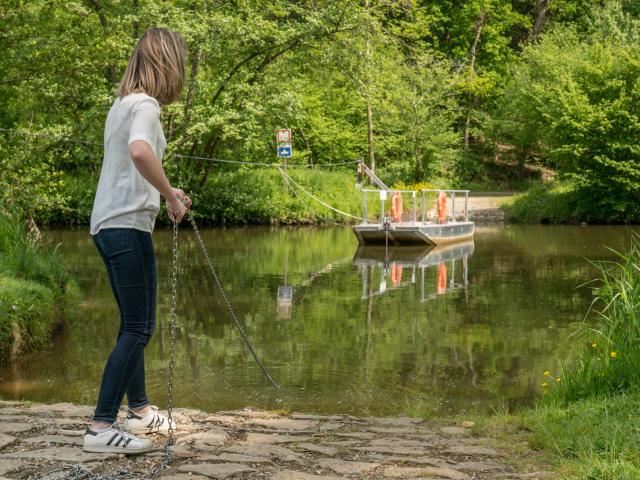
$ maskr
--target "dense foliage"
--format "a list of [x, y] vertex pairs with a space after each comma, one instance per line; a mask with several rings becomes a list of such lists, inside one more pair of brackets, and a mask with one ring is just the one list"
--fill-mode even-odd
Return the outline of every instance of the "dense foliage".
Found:
[[18, 354], [41, 347], [49, 342], [53, 331], [61, 325], [62, 320], [77, 299], [77, 288], [70, 278], [67, 268], [63, 266], [55, 250], [42, 245], [34, 240], [33, 234], [29, 234], [17, 219], [5, 212], [0, 211], [0, 364], [14, 359]]
[[[166, 26], [181, 32], [188, 41], [187, 81], [181, 101], [163, 109], [163, 122], [171, 153], [195, 156], [275, 163], [274, 129], [290, 126], [294, 137], [294, 163], [314, 166], [366, 158], [388, 183], [429, 181], [438, 184], [507, 188], [520, 185], [525, 163], [538, 163], [571, 180], [593, 221], [637, 221], [639, 152], [634, 142], [638, 133], [638, 21], [640, 10], [633, 0], [466, 0], [462, 2], [447, 0], [280, 2], [269, 0], [236, 1], [220, 0], [157, 2], [150, 0], [69, 0], [65, 2], [0, 0], [0, 99], [0, 200], [41, 221], [84, 222], [100, 169], [103, 124], [119, 80], [136, 41], [149, 26]], [[191, 192], [217, 200], [209, 179], [236, 167], [199, 160], [167, 156], [166, 165], [172, 180]], [[345, 166], [345, 178], [354, 176], [354, 168]], [[572, 217], [588, 219], [578, 211]], [[273, 209], [266, 217], [278, 217]], [[264, 221], [264, 215], [249, 220]]]
[[640, 187], [640, 65], [640, 22], [616, 8], [599, 13], [586, 36], [580, 35], [573, 26], [553, 29], [538, 44], [525, 48], [514, 70], [514, 78], [507, 86], [502, 107], [503, 113], [499, 127], [506, 141], [516, 146], [522, 156], [539, 156], [550, 166], [571, 182], [574, 191], [572, 212], [578, 219], [604, 221], [637, 221], [640, 198], [637, 192]]

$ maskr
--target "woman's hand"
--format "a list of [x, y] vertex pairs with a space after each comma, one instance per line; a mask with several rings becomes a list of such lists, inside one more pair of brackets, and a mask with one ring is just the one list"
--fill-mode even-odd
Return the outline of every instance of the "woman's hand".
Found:
[[187, 209], [191, 207], [192, 203], [191, 199], [188, 197], [182, 189], [170, 187], [174, 195], [166, 199], [168, 215], [171, 221], [180, 223], [184, 217], [187, 211]]

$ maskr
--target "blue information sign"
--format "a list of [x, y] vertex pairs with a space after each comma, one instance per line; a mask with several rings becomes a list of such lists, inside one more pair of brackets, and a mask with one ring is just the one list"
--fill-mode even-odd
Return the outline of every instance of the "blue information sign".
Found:
[[278, 158], [290, 158], [292, 153], [292, 149], [290, 144], [284, 144], [286, 145], [282, 145], [278, 146], [277, 153]]

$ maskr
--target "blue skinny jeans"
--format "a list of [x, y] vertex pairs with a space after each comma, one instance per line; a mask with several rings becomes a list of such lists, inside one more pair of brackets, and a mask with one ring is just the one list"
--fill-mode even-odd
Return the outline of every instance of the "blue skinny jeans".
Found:
[[121, 403], [126, 392], [129, 408], [138, 408], [148, 404], [145, 388], [144, 348], [148, 343], [155, 329], [157, 289], [157, 273], [151, 233], [129, 228], [104, 228], [92, 237], [97, 249], [105, 264], [112, 290], [120, 312], [120, 326], [115, 347], [111, 352], [105, 367], [94, 417], [94, 421], [115, 422]]

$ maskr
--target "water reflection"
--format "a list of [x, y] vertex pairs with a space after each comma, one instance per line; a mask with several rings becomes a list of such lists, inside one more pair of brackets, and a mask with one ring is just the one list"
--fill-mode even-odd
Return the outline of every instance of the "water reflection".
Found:
[[[424, 302], [438, 296], [461, 289], [466, 292], [469, 283], [468, 276], [468, 260], [474, 251], [474, 242], [472, 240], [452, 244], [428, 247], [418, 246], [393, 247], [373, 246], [359, 246], [354, 257], [353, 264], [357, 266], [362, 280], [362, 288], [361, 299], [384, 294], [391, 289], [396, 289], [419, 283], [420, 301]], [[436, 273], [435, 282], [429, 282], [429, 273], [433, 269]], [[375, 278], [379, 278], [378, 286], [374, 289]]]
[[[571, 359], [581, 340], [571, 335], [582, 321], [592, 299], [589, 288], [578, 288], [598, 273], [586, 259], [613, 259], [609, 246], [622, 251], [629, 243], [632, 231], [623, 227], [533, 227], [477, 228], [474, 244], [464, 244], [442, 251], [389, 250], [386, 255], [370, 250], [357, 252], [357, 242], [349, 228], [236, 228], [203, 230], [202, 235], [235, 310], [255, 348], [282, 390], [275, 395], [250, 356], [212, 281], [208, 268], [190, 231], [180, 232], [178, 288], [178, 331], [176, 349], [175, 405], [213, 411], [243, 407], [284, 408], [295, 411], [368, 415], [421, 414], [491, 408], [497, 402], [531, 402], [539, 393], [544, 371], [557, 369], [559, 360]], [[44, 234], [56, 243], [83, 291], [82, 304], [49, 349], [27, 356], [18, 364], [0, 370], [0, 397], [44, 401], [95, 402], [103, 365], [117, 333], [117, 308], [101, 261], [86, 231], [49, 231]], [[171, 232], [159, 230], [153, 233], [159, 273], [158, 329], [146, 351], [150, 400], [162, 406], [166, 393]]]

